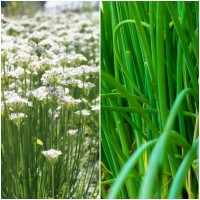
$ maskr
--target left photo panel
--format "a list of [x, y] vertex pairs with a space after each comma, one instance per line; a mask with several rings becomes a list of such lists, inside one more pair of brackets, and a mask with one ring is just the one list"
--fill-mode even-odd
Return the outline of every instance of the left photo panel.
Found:
[[100, 136], [99, 125], [100, 100], [99, 81], [99, 1], [89, 1], [85, 2], [77, 1], [1, 1], [1, 128], [1, 199], [99, 199], [99, 140]]

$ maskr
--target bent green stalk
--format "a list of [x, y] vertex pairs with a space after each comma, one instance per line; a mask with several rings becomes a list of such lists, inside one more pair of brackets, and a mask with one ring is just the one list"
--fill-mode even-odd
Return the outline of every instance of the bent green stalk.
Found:
[[101, 72], [102, 78], [103, 78], [109, 82], [119, 90], [120, 92], [125, 94], [127, 98], [136, 109], [146, 121], [149, 125], [149, 126], [152, 130], [152, 132], [158, 135], [159, 135], [159, 131], [157, 129], [153, 124], [149, 117], [146, 114], [138, 103], [132, 95], [119, 83], [110, 75], [106, 73], [102, 70]]
[[197, 138], [194, 142], [191, 148], [186, 155], [183, 161], [179, 167], [179, 168], [176, 174], [173, 182], [170, 188], [169, 194], [168, 197], [170, 199], [176, 199], [180, 196], [182, 187], [183, 187], [185, 178], [186, 178], [189, 168], [190, 168], [193, 161], [193, 160], [197, 158], [198, 150], [199, 138]]
[[149, 148], [155, 144], [158, 140], [159, 139], [155, 139], [150, 141], [145, 144], [144, 144], [138, 149], [132, 155], [129, 159], [127, 163], [124, 166], [118, 176], [107, 197], [109, 199], [115, 199], [117, 196], [119, 190], [122, 185], [127, 177], [130, 171], [136, 163], [139, 158], [144, 151], [148, 148]]
[[[120, 65], [123, 71], [127, 78], [130, 82], [135, 91], [147, 102], [149, 101], [146, 98], [139, 89], [136, 85], [134, 81], [131, 78], [128, 71], [125, 66], [121, 58], [120, 57], [117, 47], [117, 34], [120, 27], [125, 24], [131, 23], [135, 24], [136, 23], [135, 20], [126, 20], [124, 21], [119, 23], [115, 28], [113, 36], [113, 40], [114, 54], [115, 54]], [[145, 27], [149, 28], [149, 24], [145, 23], [146, 22], [141, 22]]]
[[145, 58], [148, 63], [151, 77], [152, 82], [156, 97], [157, 95], [157, 82], [154, 69], [152, 62], [152, 58], [150, 51], [150, 47], [149, 47], [147, 38], [145, 32], [141, 23], [141, 20], [139, 18], [138, 13], [136, 9], [136, 2], [128, 2], [130, 7], [130, 11], [131, 9], [134, 16], [136, 23], [136, 27], [137, 29], [139, 34], [138, 34], [141, 40], [141, 43], [143, 47], [144, 55], [145, 53]]
[[[161, 172], [165, 158], [167, 154], [167, 150], [169, 146], [170, 132], [173, 128], [174, 122], [175, 122], [175, 118], [177, 115], [180, 105], [187, 94], [190, 93], [194, 95], [194, 91], [190, 88], [186, 88], [178, 95], [172, 108], [169, 114], [169, 116], [165, 125], [164, 131], [161, 136], [158, 142], [153, 150], [150, 158], [149, 165], [147, 172], [144, 178], [141, 186], [139, 198], [152, 198], [155, 184], [155, 178], [158, 173]], [[152, 182], [151, 183], [151, 184], [148, 183]]]

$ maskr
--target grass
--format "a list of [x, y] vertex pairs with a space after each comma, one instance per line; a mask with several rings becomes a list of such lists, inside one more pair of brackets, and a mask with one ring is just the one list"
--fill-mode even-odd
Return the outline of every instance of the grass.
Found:
[[198, 84], [199, 60], [198, 56], [199, 16], [199, 2], [103, 2], [101, 12], [101, 133], [102, 137], [101, 180], [101, 192], [102, 198], [121, 198], [188, 198], [192, 199], [199, 198], [198, 190], [199, 186], [198, 167], [199, 158], [198, 153], [198, 127], [199, 119]]
[[[46, 15], [42, 12], [38, 12], [32, 18], [24, 17], [20, 17], [16, 20], [2, 17], [1, 58], [1, 68], [2, 72], [1, 81], [1, 92], [2, 96], [1, 103], [1, 198], [6, 199], [46, 199], [51, 198], [55, 199], [82, 198], [97, 198], [99, 194], [99, 186], [98, 182], [99, 172], [98, 166], [99, 144], [99, 86], [99, 50], [98, 46], [99, 42], [98, 23], [91, 20], [87, 20], [87, 13], [61, 13], [50, 16]], [[46, 150], [54, 149], [62, 153], [61, 155], [54, 153], [47, 155]]]

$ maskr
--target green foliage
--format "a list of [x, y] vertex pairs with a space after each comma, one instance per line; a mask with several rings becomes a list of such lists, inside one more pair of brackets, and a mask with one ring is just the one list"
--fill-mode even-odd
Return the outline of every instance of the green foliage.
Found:
[[198, 93], [198, 76], [199, 68], [198, 64], [199, 8], [198, 2], [103, 2], [101, 14], [101, 108], [102, 162], [102, 198], [188, 198], [199, 198], [198, 192], [199, 184], [197, 171], [198, 167], [198, 136], [199, 110]]

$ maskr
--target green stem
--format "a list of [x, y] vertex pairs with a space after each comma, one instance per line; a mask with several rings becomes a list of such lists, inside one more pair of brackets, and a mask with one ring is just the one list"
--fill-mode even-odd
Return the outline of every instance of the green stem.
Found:
[[[170, 143], [169, 142], [171, 135], [171, 131], [173, 128], [175, 121], [180, 105], [184, 99], [186, 95], [191, 93], [194, 97], [194, 93], [193, 89], [185, 88], [177, 97], [170, 112], [170, 113], [164, 128], [164, 132], [162, 133], [160, 138], [153, 150], [149, 161], [149, 166], [145, 176], [141, 185], [140, 196], [138, 197], [143, 198], [152, 198], [153, 196], [153, 192], [156, 186], [155, 185], [156, 180], [155, 179], [156, 175], [160, 175], [164, 165], [164, 162], [166, 158], [167, 152], [169, 148]], [[150, 181], [152, 183], [149, 185]]]
[[55, 199], [54, 186], [54, 165], [52, 165], [52, 198]]
[[124, 166], [118, 176], [117, 179], [111, 189], [107, 197], [109, 199], [114, 199], [116, 198], [120, 188], [124, 182], [128, 175], [130, 171], [136, 163], [136, 162], [140, 156], [143, 152], [145, 150], [155, 144], [158, 140], [156, 139], [151, 141], [150, 141], [139, 148], [130, 158]]
[[198, 157], [197, 154], [198, 154], [198, 150], [199, 138], [197, 138], [194, 142], [191, 148], [186, 155], [177, 172], [173, 182], [170, 188], [169, 194], [168, 197], [170, 199], [177, 199], [181, 194], [181, 190], [184, 184], [184, 181], [187, 175], [189, 169], [192, 164], [193, 160]]
[[156, 34], [157, 38], [156, 44], [157, 50], [157, 71], [158, 87], [159, 105], [159, 112], [161, 116], [162, 129], [165, 125], [165, 123], [167, 119], [168, 114], [166, 98], [166, 86], [165, 77], [164, 58], [164, 6], [163, 2], [158, 2], [157, 5], [157, 18], [156, 22], [157, 26]]
[[119, 83], [110, 75], [106, 73], [102, 70], [101, 73], [103, 79], [111, 84], [116, 87], [119, 91], [120, 92], [125, 94], [127, 98], [131, 103], [145, 120], [146, 120], [146, 122], [152, 130], [152, 132], [156, 134], [157, 135], [159, 135], [159, 132], [152, 122], [151, 120], [146, 114], [138, 103], [132, 95]]
[[[120, 59], [120, 55], [117, 49], [117, 34], [120, 27], [125, 24], [131, 23], [135, 24], [137, 22], [134, 20], [126, 20], [122, 22], [117, 25], [114, 31], [113, 39], [113, 43], [114, 49], [113, 49], [117, 59], [118, 59], [118, 61], [123, 71], [127, 78], [130, 82], [135, 91], [144, 99], [148, 102], [148, 101], [144, 95], [142, 93], [135, 83], [132, 79], [129, 73], [129, 72], [125, 66], [121, 58]], [[142, 25], [148, 28], [149, 28], [149, 24], [145, 23], [146, 22], [141, 22]]]
[[157, 82], [156, 78], [155, 73], [152, 62], [152, 57], [148, 43], [148, 42], [145, 31], [144, 30], [140, 19], [139, 18], [138, 13], [136, 7], [137, 2], [130, 3], [132, 2], [129, 2], [130, 8], [134, 16], [137, 30], [138, 30], [138, 34], [140, 37], [141, 44], [143, 47], [144, 52], [145, 56], [145, 59], [149, 66], [149, 67], [151, 78], [153, 85], [155, 93], [155, 96], [157, 96], [157, 87], [156, 89]]
[[195, 92], [195, 99], [197, 103], [198, 95], [197, 96], [198, 89], [198, 84], [197, 77], [195, 71], [193, 67], [193, 65], [190, 54], [189, 53], [187, 41], [186, 34], [185, 36], [184, 31], [181, 25], [179, 20], [178, 15], [173, 4], [173, 2], [166, 2], [167, 7], [169, 12], [170, 13], [172, 18], [174, 22], [175, 27], [181, 43], [183, 50], [183, 51], [185, 55], [185, 59], [187, 64], [187, 68], [190, 76], [191, 77], [191, 81]]

